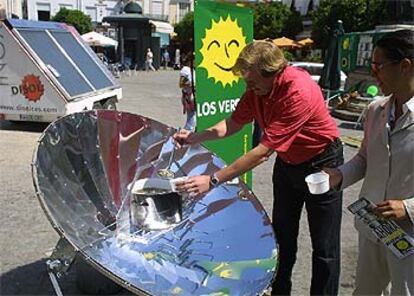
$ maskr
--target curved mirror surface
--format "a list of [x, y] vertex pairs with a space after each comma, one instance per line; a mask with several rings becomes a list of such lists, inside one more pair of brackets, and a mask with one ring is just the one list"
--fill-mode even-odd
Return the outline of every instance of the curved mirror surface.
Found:
[[[161, 178], [157, 172], [169, 165], [174, 147], [171, 136], [176, 130], [159, 122], [140, 116], [121, 112], [100, 110], [84, 112], [66, 116], [52, 123], [41, 136], [34, 157], [33, 176], [40, 201], [48, 217], [57, 230], [98, 269], [132, 291], [156, 295], [259, 295], [266, 289], [272, 280], [277, 264], [277, 246], [271, 223], [261, 204], [245, 184], [238, 179], [232, 182], [223, 184], [197, 199], [185, 195], [181, 195], [180, 217], [161, 229], [142, 228], [131, 222], [132, 210], [137, 200], [130, 191], [137, 180], [148, 178]], [[223, 161], [202, 146], [197, 145], [175, 150], [170, 168], [176, 177], [213, 173], [225, 165]], [[154, 199], [148, 199], [137, 206], [148, 206]]]

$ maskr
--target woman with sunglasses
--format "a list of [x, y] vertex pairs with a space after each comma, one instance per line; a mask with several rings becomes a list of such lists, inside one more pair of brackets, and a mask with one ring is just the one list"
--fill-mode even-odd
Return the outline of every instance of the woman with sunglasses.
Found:
[[[401, 30], [384, 35], [377, 43], [373, 51], [372, 62], [372, 73], [385, 97], [376, 100], [369, 107], [364, 128], [364, 138], [362, 146], [356, 156], [348, 162], [335, 169], [324, 169], [330, 176], [331, 187], [343, 189], [364, 178], [360, 196], [366, 198], [378, 206], [375, 210], [377, 214], [385, 218], [394, 220], [409, 235], [414, 238], [414, 58], [414, 31], [408, 30]], [[389, 288], [392, 295], [414, 295], [414, 254], [400, 260], [380, 242], [376, 239], [367, 226], [356, 220], [355, 226], [359, 232], [359, 254], [356, 273], [356, 281], [354, 295], [380, 295]]]

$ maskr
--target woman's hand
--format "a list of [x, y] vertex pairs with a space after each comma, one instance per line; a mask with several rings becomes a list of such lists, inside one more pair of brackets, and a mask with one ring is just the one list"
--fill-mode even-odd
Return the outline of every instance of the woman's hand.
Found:
[[178, 132], [173, 135], [173, 139], [175, 140], [175, 144], [177, 148], [181, 148], [186, 145], [189, 145], [198, 143], [196, 134], [190, 131], [184, 129], [180, 129]]
[[407, 217], [407, 213], [405, 207], [405, 206], [402, 200], [387, 200], [378, 204], [377, 203], [377, 208], [375, 208], [375, 212], [386, 218], [389, 218], [395, 220], [402, 220], [406, 218]]
[[185, 181], [181, 182], [177, 182], [175, 186], [176, 186], [177, 191], [182, 192], [188, 192], [192, 196], [198, 197], [207, 192], [210, 190], [210, 176], [206, 175], [201, 175], [199, 176], [194, 176], [189, 178]]
[[339, 169], [335, 168], [323, 168], [323, 171], [329, 175], [329, 181], [331, 190], [332, 189], [337, 188], [342, 182], [343, 177], [341, 172]]

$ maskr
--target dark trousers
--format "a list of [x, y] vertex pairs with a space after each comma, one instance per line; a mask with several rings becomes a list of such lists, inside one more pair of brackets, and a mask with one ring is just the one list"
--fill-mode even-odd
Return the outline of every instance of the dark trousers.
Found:
[[273, 224], [279, 246], [279, 265], [276, 278], [272, 287], [272, 295], [290, 295], [292, 284], [291, 280], [292, 270], [296, 260], [297, 246], [297, 238], [299, 230], [299, 223], [303, 204], [306, 207], [312, 246], [312, 268], [311, 295], [337, 295], [340, 270], [340, 233], [342, 210], [342, 192], [331, 191], [320, 195], [313, 195], [309, 192], [305, 180], [306, 176], [319, 170], [323, 167], [337, 167], [343, 163], [343, 150], [341, 142], [337, 140], [331, 144], [320, 154], [308, 162], [297, 165], [289, 165], [277, 157], [274, 168], [273, 179], [274, 193], [273, 216]]

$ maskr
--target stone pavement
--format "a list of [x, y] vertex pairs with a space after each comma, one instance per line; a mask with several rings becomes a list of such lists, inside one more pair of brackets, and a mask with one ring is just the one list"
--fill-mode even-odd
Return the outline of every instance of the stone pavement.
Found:
[[[0, 192], [0, 199], [2, 203], [0, 210], [0, 251], [0, 295], [52, 295], [53, 291], [46, 273], [44, 262], [47, 254], [56, 244], [58, 237], [39, 205], [33, 189], [30, 165], [33, 151], [38, 137], [46, 126], [42, 124], [27, 123], [15, 124], [7, 122], [0, 122]], [[121, 78], [124, 96], [118, 107], [119, 110], [140, 114], [155, 119], [172, 126], [183, 126], [186, 117], [182, 114], [178, 84], [178, 71], [171, 71], [139, 72]], [[350, 295], [353, 287], [357, 250], [357, 236], [353, 227], [353, 217], [347, 213], [346, 206], [357, 197], [361, 184], [358, 183], [344, 192], [344, 211], [342, 229], [342, 266], [340, 294]], [[293, 295], [304, 295], [309, 294], [311, 267], [311, 248], [305, 215], [301, 221], [298, 258], [293, 275]], [[270, 214], [272, 206], [272, 190], [271, 175], [274, 157], [254, 170], [253, 181], [253, 191]], [[79, 295], [72, 272], [61, 282], [64, 295]], [[353, 130], [351, 125], [338, 121], [342, 135], [360, 136], [362, 132]], [[347, 160], [357, 152], [356, 148], [345, 147], [345, 156]]]

